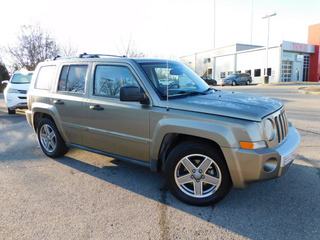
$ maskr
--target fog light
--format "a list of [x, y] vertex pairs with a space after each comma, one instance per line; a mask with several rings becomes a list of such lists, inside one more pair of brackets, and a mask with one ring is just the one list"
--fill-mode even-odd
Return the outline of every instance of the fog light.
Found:
[[269, 172], [273, 172], [276, 168], [278, 164], [278, 162], [275, 158], [272, 158], [268, 159], [265, 163], [263, 167], [263, 170], [269, 173]]

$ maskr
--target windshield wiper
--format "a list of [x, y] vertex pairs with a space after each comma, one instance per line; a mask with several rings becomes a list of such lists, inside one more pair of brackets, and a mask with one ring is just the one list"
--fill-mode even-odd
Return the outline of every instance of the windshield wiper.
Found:
[[209, 87], [209, 88], [202, 92], [202, 94], [204, 94], [208, 93], [213, 90], [217, 91], [213, 88]]
[[[189, 95], [189, 96], [192, 95], [205, 95], [209, 93], [210, 93], [211, 90], [216, 90], [212, 88], [209, 88], [203, 91], [180, 91], [173, 94], [173, 96], [176, 96], [176, 94], [181, 94], [181, 96], [184, 95], [184, 96]], [[162, 97], [166, 97], [168, 95], [164, 94], [161, 94]]]

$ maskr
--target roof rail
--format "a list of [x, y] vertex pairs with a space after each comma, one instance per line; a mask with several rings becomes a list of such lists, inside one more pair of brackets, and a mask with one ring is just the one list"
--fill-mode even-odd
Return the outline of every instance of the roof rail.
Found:
[[113, 57], [126, 58], [126, 56], [124, 55], [121, 56], [117, 55], [101, 54], [90, 54], [84, 53], [77, 56], [72, 56], [62, 57], [59, 55], [57, 55], [57, 56], [53, 58], [53, 60], [64, 59], [83, 58], [92, 58], [109, 57]]
[[117, 57], [123, 58], [127, 57], [124, 55], [120, 56], [118, 55], [102, 54], [92, 54], [82, 53], [84, 54], [80, 54], [79, 57], [80, 58], [93, 58], [108, 57]]
[[62, 59], [66, 59], [79, 58], [76, 56], [71, 56], [63, 57], [59, 55], [58, 55], [52, 59], [55, 60]]

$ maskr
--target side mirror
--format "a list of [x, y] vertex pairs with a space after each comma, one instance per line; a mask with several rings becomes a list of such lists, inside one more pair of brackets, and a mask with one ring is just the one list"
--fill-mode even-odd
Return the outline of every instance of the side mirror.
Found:
[[139, 102], [142, 104], [148, 104], [150, 103], [148, 98], [142, 88], [141, 88], [137, 86], [124, 86], [120, 88], [120, 101], [124, 101]]
[[0, 83], [4, 84], [8, 84], [9, 82], [9, 80], [4, 80]]
[[183, 73], [180, 69], [176, 68], [170, 70], [170, 75], [182, 75]]

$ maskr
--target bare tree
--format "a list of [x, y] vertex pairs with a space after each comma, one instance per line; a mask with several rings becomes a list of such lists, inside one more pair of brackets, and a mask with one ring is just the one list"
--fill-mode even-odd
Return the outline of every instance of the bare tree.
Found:
[[121, 40], [122, 51], [119, 51], [119, 50], [118, 46], [116, 46], [118, 50], [119, 54], [122, 54], [126, 56], [126, 57], [137, 58], [142, 58], [148, 56], [142, 51], [141, 51], [138, 49], [134, 40], [133, 41], [130, 35], [130, 38], [127, 44], [126, 44]]
[[59, 51], [59, 55], [64, 56], [76, 56], [78, 51], [78, 48], [74, 46], [69, 42], [68, 44], [60, 44]]
[[59, 52], [59, 48], [55, 40], [46, 32], [41, 28], [39, 24], [35, 25], [25, 25], [21, 27], [20, 35], [19, 33], [18, 38], [18, 42], [15, 46], [11, 47], [9, 46], [7, 49], [14, 69], [26, 68], [30, 71], [34, 70], [38, 63], [45, 60], [56, 56]]

